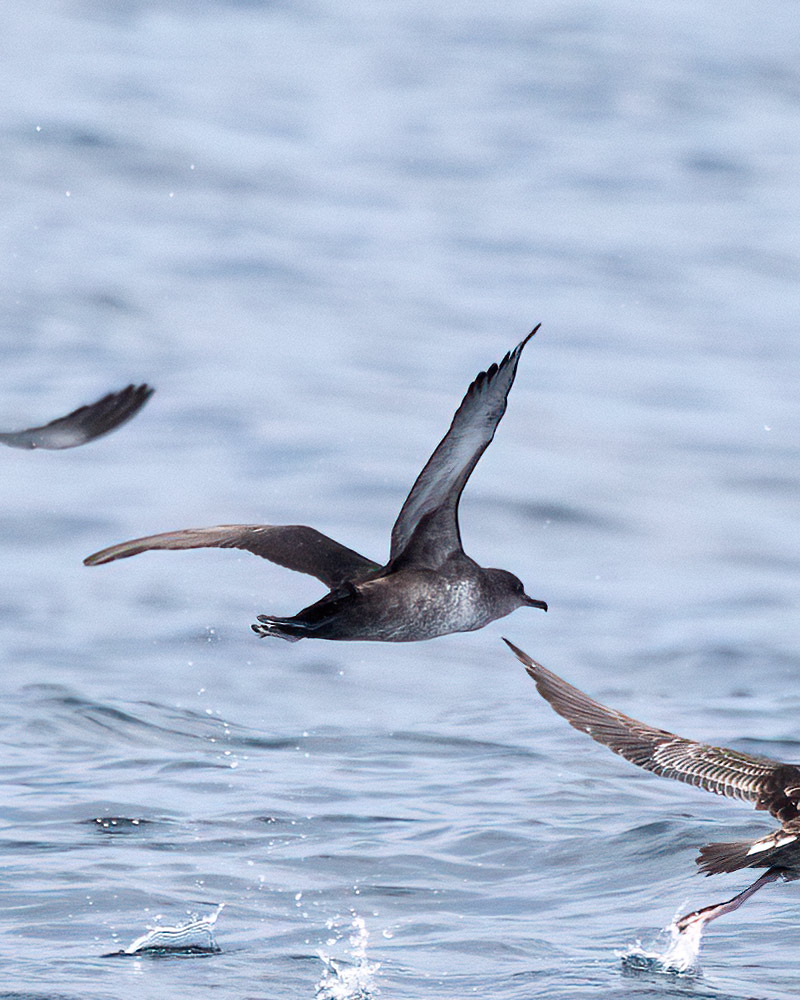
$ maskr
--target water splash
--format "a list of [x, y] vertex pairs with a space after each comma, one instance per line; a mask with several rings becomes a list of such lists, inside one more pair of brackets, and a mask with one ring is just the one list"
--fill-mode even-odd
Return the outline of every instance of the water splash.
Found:
[[[370, 1000], [380, 992], [373, 981], [381, 963], [367, 961], [367, 947], [369, 936], [364, 919], [353, 912], [349, 930], [349, 949], [346, 950], [347, 958], [341, 961], [321, 951], [318, 953], [326, 968], [316, 987], [316, 1000]], [[327, 944], [334, 945], [343, 935], [338, 933], [338, 937], [330, 938]], [[328, 929], [335, 929], [336, 921], [328, 921]]]
[[679, 931], [674, 920], [661, 935], [669, 934], [669, 938], [662, 950], [645, 949], [639, 941], [626, 952], [617, 952], [624, 970], [629, 973], [649, 973], [691, 977], [699, 975], [699, 955], [704, 923], [700, 921], [691, 923], [684, 931]]
[[214, 937], [213, 928], [219, 915], [225, 904], [221, 902], [213, 912], [205, 916], [194, 916], [186, 923], [173, 926], [159, 925], [150, 928], [121, 951], [112, 953], [112, 955], [165, 954], [213, 954], [221, 951]]

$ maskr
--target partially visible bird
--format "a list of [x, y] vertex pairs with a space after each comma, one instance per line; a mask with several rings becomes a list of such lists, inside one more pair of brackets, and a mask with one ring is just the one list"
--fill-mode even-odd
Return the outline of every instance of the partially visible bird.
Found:
[[252, 628], [260, 637], [275, 636], [291, 641], [307, 638], [339, 640], [418, 641], [453, 632], [476, 630], [524, 605], [547, 610], [545, 602], [528, 597], [519, 579], [505, 570], [483, 568], [463, 552], [458, 522], [458, 505], [464, 486], [502, 418], [522, 351], [538, 327], [500, 361], [478, 375], [470, 386], [446, 434], [415, 481], [392, 529], [390, 559], [382, 566], [313, 529], [303, 525], [227, 525], [158, 534], [118, 544], [85, 558], [86, 565], [98, 565], [153, 549], [182, 549], [208, 547], [245, 549], [285, 567], [315, 576], [330, 588], [328, 595], [291, 617], [260, 616]]
[[82, 406], [67, 415], [44, 425], [16, 432], [0, 432], [0, 443], [20, 449], [66, 449], [82, 445], [116, 429], [137, 414], [155, 390], [146, 384], [136, 385], [130, 384], [122, 390], [108, 394], [93, 404]]
[[712, 843], [701, 848], [697, 860], [700, 870], [709, 875], [749, 868], [768, 868], [760, 878], [732, 899], [688, 914], [676, 921], [677, 930], [684, 931], [693, 924], [706, 923], [736, 909], [762, 886], [777, 879], [793, 880], [800, 877], [800, 766], [693, 741], [647, 725], [599, 703], [538, 663], [508, 640], [504, 639], [536, 684], [538, 691], [572, 726], [643, 769], [699, 787], [716, 794], [752, 802], [757, 810], [769, 811], [780, 823], [780, 827], [753, 842]]

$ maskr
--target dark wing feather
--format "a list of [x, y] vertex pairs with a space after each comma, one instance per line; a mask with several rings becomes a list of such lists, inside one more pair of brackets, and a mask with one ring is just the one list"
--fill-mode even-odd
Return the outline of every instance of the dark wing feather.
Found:
[[454, 416], [450, 428], [429, 459], [413, 486], [393, 527], [390, 560], [396, 559], [404, 550], [422, 519], [426, 518], [425, 531], [436, 538], [435, 548], [441, 558], [461, 547], [457, 516], [457, 508], [461, 493], [479, 459], [492, 440], [506, 407], [507, 397], [514, 380], [521, 351], [539, 328], [538, 325], [516, 348], [508, 353], [499, 365], [494, 364], [473, 381]]
[[82, 406], [66, 416], [56, 419], [45, 425], [17, 432], [0, 433], [0, 443], [23, 449], [64, 449], [79, 446], [114, 430], [137, 413], [155, 390], [146, 384], [136, 386], [132, 384], [118, 392], [110, 393], [93, 404]]
[[636, 765], [654, 773], [700, 787], [716, 794], [758, 803], [771, 799], [775, 786], [774, 777], [787, 767], [773, 760], [699, 743], [647, 725], [600, 704], [539, 664], [505, 638], [507, 644], [525, 666], [541, 695], [575, 728], [588, 734], [595, 740]]
[[344, 582], [364, 576], [380, 568], [377, 564], [310, 527], [299, 525], [223, 525], [212, 527], [180, 530], [135, 539], [107, 548], [84, 559], [84, 564], [93, 566], [132, 556], [148, 550], [165, 549], [173, 550], [209, 547], [242, 549], [258, 555], [286, 568], [315, 576], [332, 589]]

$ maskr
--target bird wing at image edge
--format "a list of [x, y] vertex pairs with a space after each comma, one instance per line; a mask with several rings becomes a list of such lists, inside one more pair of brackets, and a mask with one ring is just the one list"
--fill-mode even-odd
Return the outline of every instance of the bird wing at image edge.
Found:
[[155, 390], [146, 384], [136, 385], [131, 384], [118, 392], [110, 393], [93, 403], [82, 406], [63, 417], [57, 418], [44, 425], [16, 432], [0, 432], [0, 442], [13, 447], [31, 450], [35, 449], [58, 450], [79, 446], [115, 430], [134, 416], [144, 405]]
[[587, 734], [630, 762], [651, 772], [702, 788], [717, 794], [753, 802], [758, 802], [780, 762], [686, 739], [664, 730], [649, 726], [597, 702], [533, 660], [505, 638], [506, 643], [523, 663], [544, 699], [575, 728]]

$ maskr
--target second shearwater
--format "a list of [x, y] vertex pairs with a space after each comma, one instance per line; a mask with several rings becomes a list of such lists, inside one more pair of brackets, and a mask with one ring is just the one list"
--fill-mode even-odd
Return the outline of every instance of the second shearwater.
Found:
[[148, 384], [135, 385], [131, 384], [119, 391], [107, 394], [92, 404], [82, 406], [63, 417], [58, 418], [44, 425], [13, 432], [0, 432], [0, 443], [16, 448], [31, 450], [39, 449], [60, 450], [79, 446], [111, 432], [133, 417], [147, 401], [154, 391]]
[[767, 869], [756, 881], [731, 899], [690, 913], [675, 921], [676, 930], [684, 932], [693, 925], [702, 925], [735, 910], [763, 886], [778, 879], [793, 880], [800, 877], [800, 766], [697, 742], [648, 725], [602, 705], [542, 666], [505, 638], [506, 643], [524, 665], [542, 697], [575, 728], [587, 734], [627, 760], [651, 772], [696, 786], [716, 794], [752, 802], [757, 810], [769, 811], [781, 826], [755, 841], [712, 843], [701, 848], [697, 860], [700, 870], [709, 875], [749, 868]]
[[461, 494], [478, 460], [492, 440], [503, 414], [523, 348], [538, 330], [538, 326], [498, 363], [478, 375], [470, 386], [447, 431], [415, 482], [392, 529], [390, 559], [382, 566], [309, 527], [300, 525], [231, 525], [175, 531], [132, 540], [105, 549], [84, 559], [85, 565], [98, 565], [153, 549], [234, 548], [247, 550], [285, 567], [317, 577], [329, 588], [329, 593], [291, 618], [261, 615], [252, 627], [260, 637], [275, 636], [292, 642], [305, 638], [402, 642], [424, 640], [454, 632], [476, 630], [522, 606], [547, 610], [546, 602], [528, 597], [520, 580], [506, 570], [481, 567], [463, 551], [458, 522], [458, 507]]

